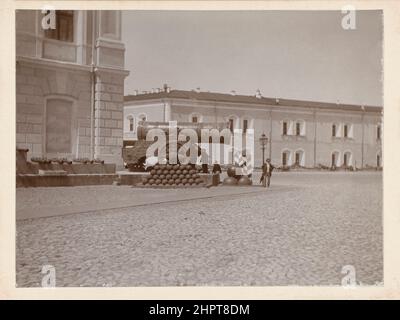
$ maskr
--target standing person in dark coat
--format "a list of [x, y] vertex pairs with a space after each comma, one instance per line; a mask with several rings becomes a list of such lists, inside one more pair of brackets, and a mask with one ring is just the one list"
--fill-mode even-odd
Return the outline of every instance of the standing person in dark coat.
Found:
[[262, 167], [262, 176], [260, 180], [260, 182], [262, 181], [264, 187], [269, 187], [270, 185], [270, 181], [273, 169], [275, 168], [271, 163], [270, 159], [268, 158]]

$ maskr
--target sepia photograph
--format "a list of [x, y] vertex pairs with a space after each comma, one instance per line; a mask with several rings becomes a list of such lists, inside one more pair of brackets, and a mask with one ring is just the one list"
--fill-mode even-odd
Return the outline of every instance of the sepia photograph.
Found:
[[384, 286], [383, 241], [383, 139], [384, 135], [383, 74], [383, 10], [359, 10], [347, 5], [341, 10], [104, 10], [18, 9], [15, 13], [15, 43], [16, 191], [15, 286], [19, 288], [34, 287], [226, 287], [285, 286], [380, 287]]

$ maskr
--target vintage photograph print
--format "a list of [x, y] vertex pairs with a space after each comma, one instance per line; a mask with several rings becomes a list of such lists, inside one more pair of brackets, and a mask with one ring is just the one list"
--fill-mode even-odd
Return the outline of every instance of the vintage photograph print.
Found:
[[383, 11], [347, 8], [332, 11], [248, 11], [54, 10], [16, 10], [16, 287], [22, 287], [311, 286], [383, 286], [383, 280], [383, 67]]

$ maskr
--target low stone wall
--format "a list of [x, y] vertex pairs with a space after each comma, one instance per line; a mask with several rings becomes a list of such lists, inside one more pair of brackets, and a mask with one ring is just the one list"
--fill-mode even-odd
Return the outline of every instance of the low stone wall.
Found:
[[110, 185], [116, 182], [122, 185], [134, 185], [141, 181], [141, 175], [119, 174], [78, 174], [56, 175], [19, 174], [16, 177], [16, 187], [48, 187], [71, 186], [96, 185]]

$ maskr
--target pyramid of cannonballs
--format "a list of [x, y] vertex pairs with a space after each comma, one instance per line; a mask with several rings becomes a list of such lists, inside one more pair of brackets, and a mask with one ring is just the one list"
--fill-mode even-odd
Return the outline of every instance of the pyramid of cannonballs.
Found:
[[202, 178], [200, 178], [199, 172], [201, 172], [201, 168], [196, 168], [190, 165], [179, 165], [161, 164], [157, 164], [150, 172], [150, 176], [142, 177], [142, 185], [152, 187], [185, 187], [200, 186], [204, 186], [204, 182]]

